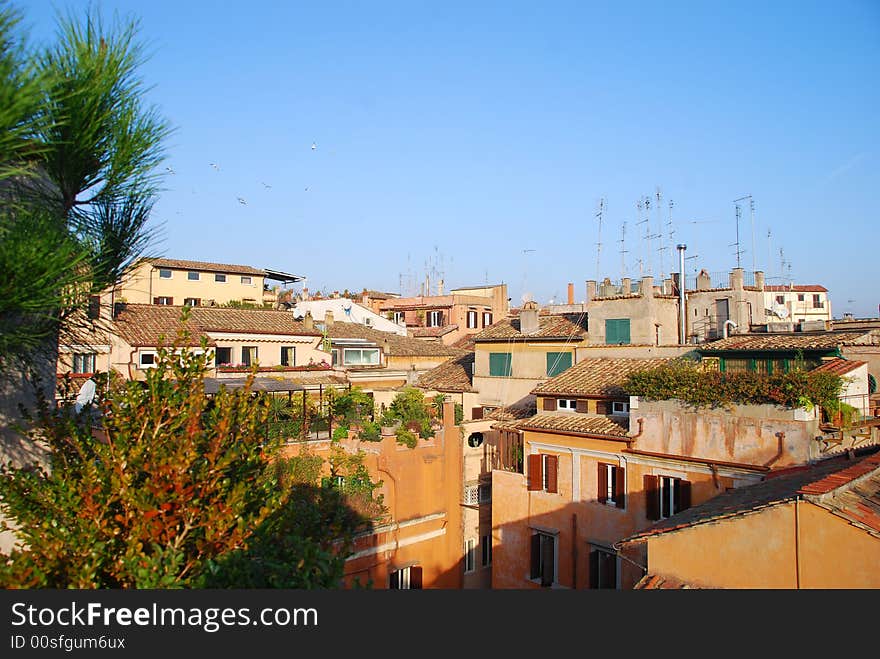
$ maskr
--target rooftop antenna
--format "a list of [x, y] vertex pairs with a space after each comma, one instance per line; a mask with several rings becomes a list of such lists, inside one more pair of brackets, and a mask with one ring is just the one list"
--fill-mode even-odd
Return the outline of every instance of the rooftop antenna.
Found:
[[645, 221], [645, 237], [647, 241], [647, 271], [649, 275], [653, 275], [653, 267], [652, 263], [653, 257], [653, 241], [654, 235], [650, 233], [650, 225], [651, 197], [647, 194], [644, 198], [645, 212], [646, 210]]
[[674, 204], [673, 200], [670, 199], [668, 203], [668, 208], [669, 210], [667, 226], [668, 232], [668, 245], [671, 246], [674, 242], [674, 235], [675, 233], [672, 218], [672, 212]]
[[751, 228], [752, 248], [752, 272], [756, 271], [756, 256], [755, 237], [754, 222], [755, 204], [753, 199], [751, 195], [749, 195], [750, 215]]
[[744, 253], [740, 248], [739, 225], [741, 217], [741, 207], [738, 202], [749, 197], [743, 197], [733, 201], [735, 205], [736, 229], [736, 242], [729, 246], [736, 246], [735, 254], [736, 258], [736, 267], [741, 268], [741, 254]]
[[659, 271], [661, 279], [665, 276], [664, 261], [664, 251], [666, 248], [663, 241], [662, 214], [661, 199], [662, 199], [661, 190], [657, 185], [655, 194], [656, 198], [657, 226], [657, 233], [654, 237], [658, 238], [659, 244], [658, 250], [659, 256]]
[[[641, 236], [643, 240], [643, 257], [644, 255], [644, 250], [647, 249], [649, 232], [647, 225], [648, 220], [647, 216], [643, 221], [641, 218], [642, 210], [645, 205], [647, 200], [642, 196], [637, 203], [637, 209], [639, 218], [638, 225], [645, 224], [645, 230], [643, 235]], [[640, 258], [638, 259], [640, 279], [644, 273], [644, 258]]]
[[596, 273], [597, 282], [601, 277], [600, 259], [602, 243], [601, 242], [601, 233], [603, 217], [605, 206], [605, 199], [602, 197], [599, 201], [598, 210], [596, 214], [598, 221], [597, 248]]
[[625, 254], [629, 251], [625, 249], [626, 221], [623, 221], [621, 229], [621, 237], [619, 241], [620, 245], [621, 263], [621, 279], [625, 278], [627, 274], [625, 258]]

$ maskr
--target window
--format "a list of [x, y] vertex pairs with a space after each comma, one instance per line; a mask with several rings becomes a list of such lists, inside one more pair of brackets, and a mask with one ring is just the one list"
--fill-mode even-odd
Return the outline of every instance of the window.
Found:
[[405, 312], [401, 311], [394, 311], [393, 314], [393, 322], [396, 324], [401, 325], [405, 324]]
[[595, 589], [617, 589], [617, 554], [606, 549], [591, 544], [589, 559], [590, 565], [590, 588]]
[[803, 294], [799, 294], [798, 293], [797, 298], [799, 302], [804, 302], [805, 300], [805, 295]]
[[481, 539], [482, 558], [481, 563], [482, 567], [487, 567], [491, 565], [492, 557], [492, 550], [491, 535], [483, 535]]
[[173, 305], [173, 297], [163, 296], [157, 296], [159, 297], [154, 297], [153, 302], [156, 305]]
[[215, 273], [214, 277], [214, 281], [218, 283], [225, 283], [226, 281], [226, 274]]
[[252, 285], [252, 278], [249, 276], [241, 276], [240, 281], [241, 285]]
[[491, 484], [481, 484], [478, 489], [479, 503], [487, 503], [491, 501]]
[[630, 319], [626, 318], [624, 319], [606, 319], [605, 324], [605, 344], [630, 344]]
[[492, 325], [493, 320], [493, 316], [491, 312], [483, 312], [482, 319], [483, 327], [487, 327]]
[[79, 374], [84, 373], [95, 373], [96, 354], [92, 353], [75, 353], [73, 356], [73, 373]]
[[250, 366], [254, 365], [257, 361], [258, 357], [258, 346], [243, 346], [241, 349], [242, 358], [241, 363], [246, 366]]
[[215, 355], [215, 365], [223, 365], [232, 363], [232, 347], [217, 347]]
[[617, 465], [605, 463], [598, 463], [598, 502], [619, 508], [625, 508], [625, 492], [626, 488], [625, 469]]
[[442, 311], [429, 311], [427, 314], [426, 327], [441, 327], [443, 324], [443, 315]]
[[777, 295], [776, 298], [776, 303], [782, 305], [780, 304], [784, 304], [784, 295]]
[[371, 365], [379, 365], [379, 348], [345, 348], [343, 351], [343, 365], [348, 366]]
[[280, 364], [283, 366], [295, 366], [295, 346], [282, 346], [281, 349]]
[[471, 485], [464, 488], [463, 499], [463, 504], [468, 505], [479, 505], [479, 485]]
[[333, 366], [334, 366], [338, 365], [339, 361], [339, 350], [337, 349], [333, 349], [331, 350], [332, 360], [331, 362]]
[[389, 574], [389, 589], [422, 589], [422, 566], [414, 565], [395, 570]]
[[813, 297], [812, 307], [815, 308], [823, 308], [824, 306], [824, 302], [820, 299], [820, 295], [818, 294], [814, 294]]
[[539, 531], [534, 533], [531, 538], [531, 562], [530, 579], [539, 580], [542, 587], [550, 587], [556, 580], [556, 535]]
[[648, 519], [655, 520], [667, 518], [690, 507], [691, 503], [691, 482], [679, 478], [668, 476], [657, 476], [645, 475], [644, 480], [644, 488], [646, 496], [646, 510]]
[[155, 367], [156, 363], [156, 358], [157, 356], [155, 352], [141, 352], [139, 356], [139, 367], [142, 369], [151, 368]]
[[564, 411], [576, 411], [577, 407], [577, 401], [573, 399], [557, 399], [557, 410]]
[[552, 377], [563, 372], [572, 366], [572, 352], [548, 352], [546, 355], [546, 372], [548, 377]]
[[198, 281], [200, 278], [200, 273], [191, 271], [187, 273], [187, 279], [191, 281]]
[[475, 570], [476, 548], [476, 539], [467, 539], [465, 545], [465, 573], [473, 572]]
[[496, 377], [509, 377], [511, 374], [511, 367], [512, 353], [507, 352], [503, 353], [489, 353], [489, 375]]
[[87, 315], [89, 319], [93, 319], [94, 320], [100, 317], [100, 295], [94, 295], [89, 297]]
[[159, 278], [168, 279], [172, 278], [172, 271], [169, 269], [159, 269]]
[[467, 328], [477, 328], [477, 324], [478, 318], [477, 311], [473, 310], [469, 310], [467, 313]]
[[528, 490], [533, 491], [544, 491], [552, 493], [558, 492], [557, 474], [558, 468], [558, 456], [546, 454], [533, 454], [528, 456], [528, 465], [529, 469], [528, 478]]
[[201, 305], [200, 304], [200, 298], [185, 298], [184, 301], [184, 305], [192, 307]]
[[627, 402], [614, 401], [612, 404], [612, 414], [627, 414], [629, 411], [629, 403]]

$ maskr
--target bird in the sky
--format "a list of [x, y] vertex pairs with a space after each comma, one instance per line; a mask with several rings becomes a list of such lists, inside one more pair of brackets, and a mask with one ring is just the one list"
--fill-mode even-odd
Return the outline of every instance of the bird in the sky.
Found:
[[271, 189], [272, 186], [263, 182], [262, 183], [262, 184], [265, 188], [270, 189]]
[[218, 165], [215, 163], [210, 163], [210, 166], [214, 168], [217, 171], [221, 170], [220, 169], [219, 165]]
[[243, 205], [247, 205], [247, 203], [245, 199], [241, 197], [236, 198], [238, 199], [239, 203]]
[[173, 175], [176, 174], [171, 166], [167, 166], [169, 167], [166, 167], [166, 171]]
[[316, 150], [316, 144], [314, 141], [311, 147], [311, 148], [313, 151]]

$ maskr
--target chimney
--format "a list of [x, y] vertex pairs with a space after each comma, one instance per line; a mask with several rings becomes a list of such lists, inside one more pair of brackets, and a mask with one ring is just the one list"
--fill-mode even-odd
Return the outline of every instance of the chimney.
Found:
[[596, 281], [592, 280], [588, 280], [586, 283], [586, 301], [589, 302], [595, 299], [597, 291], [597, 285]]
[[646, 298], [650, 298], [654, 296], [653, 276], [644, 276], [641, 281], [640, 286], [640, 293], [642, 297]]
[[439, 279], [437, 286], [437, 292], [438, 296], [442, 296], [443, 294], [444, 284], [444, 280], [443, 279]]
[[309, 294], [309, 290], [307, 287], [303, 287], [302, 290], [301, 296], [303, 300], [308, 300], [310, 299]]
[[334, 322], [334, 316], [332, 311], [328, 309], [325, 313], [325, 321], [324, 319], [325, 328], [328, 328], [332, 326]]
[[631, 279], [625, 276], [622, 280], [622, 295], [630, 295], [632, 291], [631, 284]]
[[744, 283], [744, 273], [743, 268], [739, 267], [733, 269], [730, 274], [730, 288], [737, 290], [742, 290]]
[[540, 328], [538, 317], [538, 304], [534, 301], [527, 301], [523, 306], [520, 315], [520, 333], [527, 335], [534, 334]]
[[570, 306], [574, 304], [574, 283], [568, 283], [567, 292], [567, 302]]
[[313, 317], [310, 310], [305, 313], [303, 319], [303, 323], [306, 330], [310, 331], [314, 330], [314, 322]]
[[711, 289], [712, 285], [711, 282], [711, 278], [709, 274], [705, 269], [701, 269], [701, 270], [697, 277], [697, 290], [706, 290]]
[[755, 279], [755, 286], [758, 290], [763, 291], [765, 286], [764, 271], [755, 271], [754, 275]]

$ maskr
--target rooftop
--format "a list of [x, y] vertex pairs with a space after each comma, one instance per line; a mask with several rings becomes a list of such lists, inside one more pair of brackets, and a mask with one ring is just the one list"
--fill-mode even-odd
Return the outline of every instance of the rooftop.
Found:
[[632, 358], [589, 358], [582, 360], [560, 374], [542, 383], [531, 391], [536, 395], [554, 395], [613, 396], [626, 395], [621, 385], [631, 372], [655, 368], [669, 361], [667, 358], [636, 359]]
[[596, 416], [573, 413], [564, 413], [560, 414], [538, 414], [517, 424], [517, 430], [530, 430], [571, 433], [582, 435], [600, 435], [620, 439], [628, 436], [628, 429], [605, 416]]
[[868, 364], [866, 361], [848, 360], [840, 358], [835, 358], [824, 363], [813, 369], [813, 372], [826, 372], [838, 375], [844, 375]]
[[156, 267], [158, 267], [197, 271], [202, 271], [251, 275], [262, 276], [266, 276], [266, 271], [245, 265], [226, 264], [162, 258], [146, 259]]
[[774, 333], [761, 333], [736, 335], [701, 345], [698, 349], [701, 352], [719, 351], [810, 350], [832, 350], [842, 346], [853, 345], [873, 345], [880, 342], [880, 337], [873, 336], [869, 330], [861, 331], [829, 331]]
[[331, 339], [365, 339], [383, 347], [385, 354], [390, 356], [459, 357], [465, 354], [464, 350], [445, 345], [438, 340], [419, 339], [401, 336], [397, 334], [373, 329], [360, 324], [336, 321], [328, 328], [328, 333]]
[[474, 361], [474, 353], [470, 352], [460, 357], [451, 359], [425, 373], [419, 378], [417, 385], [422, 388], [445, 392], [474, 392], [472, 385], [472, 380]]
[[506, 341], [513, 339], [524, 339], [528, 340], [541, 339], [558, 339], [578, 341], [587, 339], [586, 318], [585, 314], [562, 314], [556, 315], [538, 316], [539, 329], [534, 333], [526, 335], [520, 331], [521, 318], [505, 318], [496, 322], [473, 337], [475, 342]]

